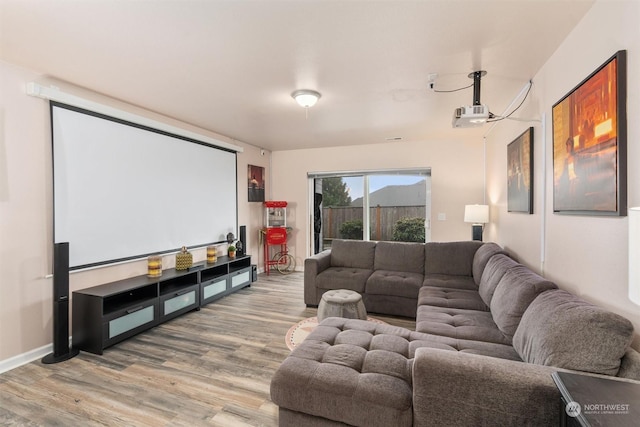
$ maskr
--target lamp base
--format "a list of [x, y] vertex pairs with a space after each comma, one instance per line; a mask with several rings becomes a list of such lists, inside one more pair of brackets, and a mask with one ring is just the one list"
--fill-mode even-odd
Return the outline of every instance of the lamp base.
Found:
[[483, 236], [483, 225], [478, 224], [474, 224], [473, 226], [472, 224], [472, 240], [479, 241], [483, 241], [482, 234]]

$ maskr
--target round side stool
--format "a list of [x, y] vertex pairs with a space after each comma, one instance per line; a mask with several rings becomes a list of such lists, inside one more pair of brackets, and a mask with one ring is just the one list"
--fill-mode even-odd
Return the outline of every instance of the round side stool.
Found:
[[367, 313], [361, 295], [357, 292], [349, 290], [339, 289], [325, 292], [322, 297], [318, 307], [317, 315], [318, 323], [328, 317], [338, 317], [367, 320]]

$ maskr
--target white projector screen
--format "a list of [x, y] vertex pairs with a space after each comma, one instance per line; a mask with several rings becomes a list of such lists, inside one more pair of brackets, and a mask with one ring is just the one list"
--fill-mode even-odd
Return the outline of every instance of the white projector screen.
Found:
[[54, 209], [54, 243], [69, 242], [70, 269], [74, 269], [144, 257], [150, 254], [174, 251], [182, 246], [193, 247], [225, 241], [227, 232], [237, 232], [237, 176], [236, 153], [201, 142], [51, 101], [53, 152]]

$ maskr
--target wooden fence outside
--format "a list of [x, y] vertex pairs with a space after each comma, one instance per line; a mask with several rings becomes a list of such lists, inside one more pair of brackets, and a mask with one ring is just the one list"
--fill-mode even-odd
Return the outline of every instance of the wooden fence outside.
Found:
[[[371, 230], [370, 239], [388, 241], [392, 240], [393, 234], [393, 228], [396, 222], [403, 218], [425, 218], [426, 206], [395, 206], [385, 207], [378, 206], [370, 208], [370, 226]], [[339, 229], [341, 224], [347, 221], [362, 220], [362, 207], [328, 207], [323, 209], [323, 239], [343, 238], [340, 234]]]

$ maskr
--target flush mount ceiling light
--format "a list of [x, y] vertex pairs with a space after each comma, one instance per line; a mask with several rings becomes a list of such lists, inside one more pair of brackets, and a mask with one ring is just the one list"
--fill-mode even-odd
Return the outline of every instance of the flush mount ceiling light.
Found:
[[309, 90], [303, 89], [305, 90], [298, 90], [294, 91], [291, 95], [301, 107], [307, 108], [311, 107], [316, 104], [321, 96], [319, 92], [313, 90]]

